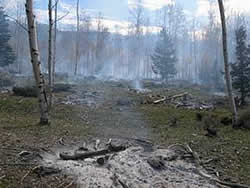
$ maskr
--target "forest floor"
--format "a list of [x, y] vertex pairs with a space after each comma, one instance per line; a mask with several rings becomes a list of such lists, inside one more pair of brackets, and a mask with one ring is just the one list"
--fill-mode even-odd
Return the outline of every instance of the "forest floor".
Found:
[[[98, 139], [106, 143], [110, 138], [128, 140], [132, 142], [143, 141], [149, 141], [155, 144], [164, 147], [175, 144], [189, 145], [198, 155], [202, 161], [207, 161], [204, 167], [207, 171], [218, 176], [221, 180], [229, 182], [236, 182], [250, 185], [250, 131], [243, 129], [234, 129], [229, 125], [222, 125], [221, 120], [230, 117], [227, 104], [223, 104], [210, 111], [191, 110], [183, 108], [176, 108], [172, 105], [164, 104], [149, 104], [145, 103], [149, 95], [162, 96], [168, 96], [188, 92], [197, 99], [211, 103], [225, 98], [210, 95], [199, 88], [183, 87], [177, 89], [173, 87], [164, 88], [153, 85], [147, 84], [148, 92], [137, 92], [131, 89], [131, 84], [125, 81], [121, 82], [90, 80], [84, 80], [76, 82], [71, 91], [57, 93], [54, 97], [54, 104], [51, 114], [50, 126], [41, 126], [37, 124], [39, 117], [36, 98], [26, 98], [7, 93], [0, 93], [0, 187], [76, 187], [74, 177], [59, 173], [49, 176], [38, 176], [33, 171], [39, 165], [39, 161], [43, 158], [42, 153], [61, 147], [79, 145], [86, 143], [93, 143]], [[208, 125], [217, 131], [217, 136], [207, 137], [205, 129]], [[202, 120], [197, 120], [197, 112], [203, 116]], [[176, 121], [173, 126], [172, 120]]]

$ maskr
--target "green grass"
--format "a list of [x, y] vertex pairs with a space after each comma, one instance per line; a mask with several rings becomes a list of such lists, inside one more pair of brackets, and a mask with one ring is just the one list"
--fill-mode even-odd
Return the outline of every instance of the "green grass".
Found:
[[27, 98], [12, 96], [6, 96], [0, 98], [0, 128], [6, 130], [10, 130], [18, 135], [22, 137], [28, 136], [29, 137], [37, 137], [41, 138], [46, 137], [47, 139], [55, 137], [64, 136], [66, 131], [72, 136], [85, 136], [88, 132], [88, 127], [80, 118], [79, 111], [76, 107], [68, 105], [57, 105], [53, 107], [51, 114], [50, 121], [50, 125], [46, 126], [41, 126], [38, 124], [39, 120], [39, 114], [38, 103], [36, 98]]
[[[189, 144], [200, 156], [204, 160], [212, 158], [218, 159], [212, 164], [222, 176], [222, 178], [229, 177], [233, 177], [236, 181], [250, 185], [250, 131], [242, 129], [236, 130], [231, 127], [233, 126], [225, 126], [220, 123], [220, 120], [224, 117], [230, 116], [231, 113], [226, 109], [222, 108], [217, 109], [211, 112], [202, 112], [203, 117], [205, 117], [203, 121], [198, 121], [196, 117], [197, 111], [184, 109], [176, 109], [172, 107], [164, 105], [142, 105], [141, 109], [152, 125], [155, 135], [156, 142], [162, 145], [169, 145], [178, 143], [183, 144]], [[207, 126], [216, 128], [218, 136], [214, 137], [209, 137], [205, 136], [206, 132], [204, 129]], [[177, 125], [173, 127], [170, 122], [173, 118], [177, 118]]]

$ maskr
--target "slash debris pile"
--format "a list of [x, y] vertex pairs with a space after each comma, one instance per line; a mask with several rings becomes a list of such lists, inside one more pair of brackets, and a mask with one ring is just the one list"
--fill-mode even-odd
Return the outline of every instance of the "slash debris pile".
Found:
[[185, 93], [181, 93], [176, 95], [169, 96], [153, 95], [148, 95], [142, 102], [142, 104], [156, 104], [154, 105], [161, 104], [165, 104], [174, 106], [176, 108], [183, 108], [195, 110], [210, 110], [214, 109], [214, 106], [211, 104], [207, 104], [204, 102], [199, 101], [190, 94], [186, 92]]

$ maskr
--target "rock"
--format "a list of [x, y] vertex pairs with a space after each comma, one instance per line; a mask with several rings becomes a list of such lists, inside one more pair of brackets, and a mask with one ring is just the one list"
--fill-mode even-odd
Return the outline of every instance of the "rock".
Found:
[[147, 161], [149, 165], [153, 168], [157, 170], [161, 170], [164, 169], [165, 165], [165, 162], [159, 157], [153, 156], [149, 158], [148, 157]]

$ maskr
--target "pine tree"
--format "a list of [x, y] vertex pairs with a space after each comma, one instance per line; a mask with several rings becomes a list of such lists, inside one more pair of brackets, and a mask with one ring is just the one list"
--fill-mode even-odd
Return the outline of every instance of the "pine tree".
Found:
[[167, 31], [163, 28], [160, 33], [159, 39], [156, 45], [156, 47], [154, 53], [151, 57], [153, 64], [153, 70], [156, 74], [160, 74], [162, 78], [166, 81], [167, 81], [175, 76], [177, 72], [176, 69], [175, 65], [177, 61], [176, 54], [174, 47], [174, 46], [170, 37], [167, 33]]
[[250, 93], [250, 47], [248, 47], [246, 43], [247, 37], [246, 30], [244, 26], [241, 26], [240, 28], [235, 31], [236, 39], [236, 61], [232, 66], [232, 73], [231, 71], [232, 76], [233, 86], [236, 90], [238, 90], [241, 96], [240, 95], [241, 104], [245, 104], [245, 100], [246, 96]]
[[8, 28], [8, 23], [6, 17], [6, 16], [2, 7], [0, 7], [0, 67], [2, 67], [11, 64], [15, 62], [15, 55], [12, 49], [8, 43], [11, 37], [10, 32]]

